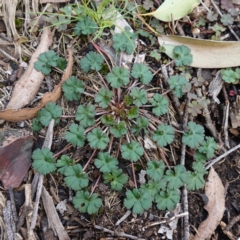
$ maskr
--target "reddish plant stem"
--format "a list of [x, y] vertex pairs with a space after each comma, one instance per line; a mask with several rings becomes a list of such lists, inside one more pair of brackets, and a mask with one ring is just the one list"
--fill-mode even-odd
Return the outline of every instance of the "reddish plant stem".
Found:
[[93, 158], [97, 150], [98, 149], [95, 149], [89, 159], [85, 165], [83, 169], [83, 173]]
[[95, 43], [89, 38], [90, 41], [99, 53], [101, 56], [102, 54], [102, 56], [105, 60], [105, 61], [108, 66], [110, 73], [111, 71], [111, 67], [103, 54], [104, 53], [109, 59], [113, 67], [114, 65], [111, 58], [107, 53], [105, 53], [107, 52], [102, 49]]
[[54, 157], [54, 158], [61, 154], [72, 147], [73, 147], [73, 145], [69, 143], [66, 147], [59, 152], [52, 156]]
[[101, 175], [100, 174], [92, 189], [89, 197], [91, 197], [91, 196], [96, 188], [100, 179]]
[[134, 164], [132, 161], [131, 165], [132, 167], [132, 171], [134, 182], [135, 188], [137, 188], [136, 176], [135, 173]]

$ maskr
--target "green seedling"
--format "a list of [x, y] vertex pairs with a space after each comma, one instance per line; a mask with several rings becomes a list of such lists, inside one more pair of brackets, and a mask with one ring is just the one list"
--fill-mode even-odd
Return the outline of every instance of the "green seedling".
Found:
[[97, 213], [102, 204], [102, 201], [95, 192], [90, 197], [90, 193], [87, 191], [78, 191], [75, 197], [73, 197], [73, 201], [74, 207], [80, 211], [80, 212], [85, 213], [92, 214]]
[[152, 203], [152, 199], [148, 191], [144, 191], [143, 189], [133, 189], [132, 191], [130, 190], [129, 189], [126, 193], [126, 197], [124, 200], [124, 205], [127, 209], [131, 209], [132, 207], [132, 212], [136, 214], [141, 213], [145, 210], [147, 210], [151, 207]]
[[120, 169], [112, 169], [112, 171], [110, 172], [105, 172], [103, 175], [104, 183], [110, 183], [112, 191], [113, 190], [118, 191], [122, 190], [123, 186], [127, 183], [128, 179], [127, 175], [122, 173], [122, 170]]
[[37, 71], [41, 71], [43, 74], [48, 75], [51, 71], [51, 67], [58, 67], [63, 70], [66, 68], [66, 60], [65, 60], [57, 55], [53, 50], [49, 50], [51, 51], [45, 52], [40, 54], [38, 58], [38, 61], [34, 63], [34, 67]]
[[65, 171], [68, 167], [76, 165], [75, 164], [75, 162], [73, 158], [72, 160], [69, 156], [65, 155], [62, 155], [60, 159], [57, 161], [56, 166], [58, 168], [58, 172], [59, 172], [64, 175]]

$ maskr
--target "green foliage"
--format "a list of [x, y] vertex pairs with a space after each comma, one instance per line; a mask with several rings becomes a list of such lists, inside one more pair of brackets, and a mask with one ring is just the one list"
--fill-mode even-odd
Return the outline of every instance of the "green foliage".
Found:
[[168, 182], [167, 188], [169, 189], [173, 189], [174, 190], [179, 188], [185, 184], [188, 180], [188, 173], [183, 165], [177, 165], [174, 167], [174, 171], [172, 170], [168, 170], [167, 169], [166, 174], [163, 178], [164, 180]]
[[59, 173], [64, 174], [66, 169], [70, 166], [74, 166], [75, 162], [73, 158], [72, 160], [69, 156], [65, 155], [62, 155], [60, 159], [57, 161], [56, 165], [58, 168], [58, 172], [61, 172]]
[[196, 171], [189, 173], [189, 178], [187, 184], [187, 189], [190, 190], [198, 190], [198, 189], [202, 188], [205, 182], [203, 177], [204, 175], [204, 173]]
[[92, 105], [80, 105], [77, 110], [76, 115], [76, 120], [80, 122], [83, 127], [87, 127], [91, 126], [95, 123], [95, 119], [94, 118], [96, 114], [95, 109], [96, 108]]
[[134, 51], [135, 45], [135, 41], [137, 38], [137, 34], [135, 33], [129, 32], [131, 31], [127, 28], [125, 28], [125, 31], [121, 33], [116, 33], [113, 37], [113, 46], [116, 51], [122, 51], [128, 53], [126, 54], [130, 54]]
[[139, 114], [138, 109], [138, 107], [136, 106], [134, 106], [132, 107], [126, 111], [127, 118], [130, 119], [137, 118]]
[[37, 149], [33, 151], [32, 158], [34, 160], [32, 164], [33, 168], [41, 174], [45, 175], [46, 174], [50, 173], [56, 170], [56, 167], [55, 160], [53, 157], [53, 155], [48, 148], [43, 148], [41, 149]]
[[114, 120], [113, 115], [103, 115], [101, 118], [101, 120], [103, 124], [109, 126], [107, 125], [111, 125], [114, 124]]
[[110, 102], [113, 95], [113, 94], [110, 90], [103, 87], [103, 88], [100, 89], [98, 93], [96, 93], [95, 98], [95, 102], [99, 103], [99, 106], [103, 108], [107, 108]]
[[126, 184], [128, 180], [128, 178], [126, 174], [123, 174], [121, 169], [112, 169], [112, 171], [110, 172], [105, 172], [103, 175], [104, 183], [110, 183], [112, 191], [113, 190], [118, 191], [122, 190], [124, 184]]
[[201, 125], [197, 124], [194, 122], [190, 121], [188, 124], [188, 126], [182, 138], [182, 142], [187, 145], [191, 148], [195, 148], [199, 146], [199, 144], [203, 142], [204, 138], [204, 129]]
[[136, 124], [132, 126], [131, 130], [134, 134], [135, 133], [136, 136], [139, 136], [141, 132], [145, 133], [146, 132], [146, 128], [149, 126], [149, 122], [147, 118], [141, 117], [140, 117], [136, 119]]
[[117, 169], [118, 161], [115, 157], [111, 156], [108, 152], [100, 152], [97, 159], [95, 159], [94, 163], [96, 167], [100, 169], [100, 171], [104, 173], [109, 172], [110, 172]]
[[51, 71], [51, 67], [59, 67], [64, 69], [65, 66], [66, 68], [66, 61], [58, 56], [53, 50], [49, 50], [48, 52], [44, 52], [39, 55], [38, 60], [38, 61], [34, 63], [34, 67], [37, 71], [41, 71], [43, 74], [48, 75]]
[[165, 189], [166, 185], [166, 182], [164, 180], [158, 181], [149, 180], [146, 184], [142, 185], [141, 188], [141, 190], [142, 188], [145, 192], [146, 190], [153, 199], [154, 197], [160, 190], [161, 189]]
[[51, 120], [54, 119], [55, 123], [55, 125], [59, 122], [60, 118], [61, 114], [62, 116], [62, 111], [61, 107], [52, 102], [48, 102], [45, 107], [38, 111], [37, 117], [34, 119], [33, 124], [33, 130], [35, 131], [39, 131], [41, 128], [41, 126], [48, 126]]
[[75, 197], [73, 197], [73, 201], [74, 207], [80, 211], [80, 212], [85, 213], [92, 214], [97, 213], [102, 204], [102, 201], [95, 192], [90, 197], [90, 193], [87, 191], [78, 191]]
[[84, 83], [75, 77], [73, 76], [72, 76], [69, 78], [63, 83], [62, 88], [62, 89], [64, 93], [65, 98], [70, 101], [75, 100], [79, 100], [81, 95], [84, 91]]
[[206, 141], [203, 142], [199, 148], [199, 152], [206, 154], [206, 155], [208, 159], [213, 157], [214, 155], [215, 150], [217, 149], [217, 145], [215, 141], [214, 142], [214, 138], [210, 137], [206, 137]]
[[81, 34], [85, 35], [89, 35], [93, 33], [97, 30], [97, 26], [98, 27], [96, 22], [89, 17], [87, 16], [83, 16], [83, 18], [78, 21], [74, 29], [75, 36], [76, 35], [81, 35]]
[[135, 63], [132, 68], [131, 74], [134, 78], [139, 79], [140, 79], [140, 80], [143, 84], [147, 84], [152, 80], [153, 76], [153, 75], [146, 64], [140, 63]]
[[142, 105], [147, 103], [148, 99], [147, 96], [147, 92], [143, 89], [139, 89], [141, 88], [134, 87], [131, 91], [130, 96], [131, 96], [133, 100], [133, 104], [137, 106], [138, 107], [142, 106]]
[[183, 45], [182, 46], [178, 46], [174, 47], [173, 51], [174, 55], [175, 63], [176, 66], [188, 66], [192, 63], [192, 59], [191, 50], [187, 47]]
[[81, 126], [73, 123], [69, 128], [69, 131], [66, 131], [65, 134], [65, 138], [68, 142], [72, 143], [73, 146], [82, 147], [84, 145], [85, 139], [85, 132], [84, 134], [85, 129]]
[[133, 140], [129, 143], [121, 145], [122, 157], [127, 160], [134, 162], [138, 161], [143, 154], [144, 152], [144, 150], [139, 143], [139, 142]]
[[128, 70], [123, 67], [114, 67], [112, 70], [112, 72], [107, 74], [106, 79], [110, 84], [113, 88], [118, 88], [124, 86], [128, 84], [130, 79], [129, 80], [130, 75]]
[[231, 69], [230, 68], [228, 69], [223, 69], [221, 70], [222, 78], [225, 82], [230, 83], [237, 84], [238, 82], [239, 77], [237, 73]]
[[156, 160], [151, 160], [153, 161], [148, 161], [147, 166], [146, 173], [155, 181], [159, 181], [163, 178], [165, 167], [165, 165], [163, 161], [161, 159], [160, 161]]
[[173, 190], [167, 189], [166, 191], [162, 191], [158, 194], [155, 195], [155, 201], [157, 204], [157, 208], [160, 210], [173, 210], [175, 206], [180, 200], [180, 195], [179, 190]]
[[99, 54], [92, 51], [89, 52], [89, 53], [80, 60], [80, 65], [84, 72], [87, 72], [91, 70], [99, 71], [101, 68], [102, 63], [103, 65], [104, 58]]
[[152, 97], [154, 98], [149, 100], [151, 103], [153, 107], [152, 111], [156, 116], [160, 116], [168, 112], [168, 108], [169, 104], [168, 100], [163, 96], [157, 93]]
[[224, 26], [232, 25], [234, 21], [233, 17], [229, 14], [223, 14], [221, 17], [220, 21], [221, 21]]
[[166, 145], [171, 143], [173, 141], [174, 137], [174, 128], [171, 126], [164, 123], [160, 125], [157, 130], [153, 135], [152, 137], [154, 141], [156, 141], [159, 146], [162, 147], [166, 146]]
[[113, 134], [114, 137], [119, 138], [125, 134], [127, 133], [127, 129], [125, 125], [125, 122], [123, 121], [118, 122], [120, 123], [114, 123], [110, 128], [110, 133]]
[[154, 50], [150, 52], [150, 56], [153, 58], [155, 58], [158, 62], [161, 58], [161, 54], [156, 50]]
[[170, 77], [168, 81], [170, 86], [170, 89], [172, 89], [174, 94], [178, 97], [180, 98], [183, 95], [182, 88], [187, 82], [188, 84], [188, 82], [184, 76], [180, 75], [176, 74], [178, 75], [172, 76]]
[[147, 210], [151, 207], [152, 203], [152, 199], [148, 191], [144, 191], [143, 189], [134, 189], [131, 191], [132, 190], [128, 190], [126, 193], [126, 197], [124, 200], [124, 205], [127, 209], [131, 209], [132, 207], [132, 212], [136, 214], [143, 213], [145, 209], [146, 210]]
[[84, 174], [82, 168], [80, 164], [75, 164], [77, 165], [67, 167], [64, 172], [65, 177], [64, 180], [68, 187], [72, 188], [74, 190], [79, 190], [83, 188], [88, 186], [88, 176], [85, 172]]
[[87, 134], [87, 138], [91, 148], [96, 149], [100, 149], [104, 150], [106, 148], [109, 141], [109, 138], [106, 133], [102, 133], [104, 132], [99, 128], [94, 128], [91, 132]]

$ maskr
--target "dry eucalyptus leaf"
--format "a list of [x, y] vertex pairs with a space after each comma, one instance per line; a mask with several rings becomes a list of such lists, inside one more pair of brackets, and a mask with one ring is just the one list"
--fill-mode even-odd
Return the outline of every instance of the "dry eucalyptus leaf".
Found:
[[212, 235], [219, 224], [223, 216], [225, 208], [225, 202], [224, 187], [221, 180], [218, 175], [213, 168], [211, 168], [205, 187], [205, 193], [209, 200], [207, 204], [204, 208], [208, 211], [208, 216], [206, 220], [201, 223], [197, 230], [198, 234], [195, 235], [194, 240], [203, 240], [210, 239], [211, 235]]
[[182, 18], [190, 13], [195, 7], [199, 5], [200, 1], [198, 0], [183, 0], [185, 1], [179, 0], [165, 0], [157, 10], [153, 12], [145, 14], [142, 14], [142, 16], [153, 16], [158, 19], [165, 22], [169, 22], [177, 20]]
[[7, 109], [20, 109], [25, 106], [31, 101], [33, 100], [39, 89], [41, 85], [44, 78], [44, 75], [40, 72], [36, 70], [35, 71], [34, 64], [38, 58], [41, 53], [48, 51], [48, 48], [51, 46], [53, 37], [51, 32], [49, 28], [45, 28], [42, 34], [40, 43], [38, 47], [32, 56], [27, 69], [20, 79], [18, 81], [15, 86], [11, 99], [7, 107]]
[[168, 46], [166, 54], [172, 58], [172, 51], [175, 46], [184, 45], [190, 48], [191, 52], [193, 56], [193, 61], [191, 64], [192, 67], [203, 68], [220, 68], [235, 67], [240, 65], [239, 51], [240, 47], [240, 42], [230, 41], [225, 42], [223, 41], [216, 41], [197, 39], [192, 38], [188, 37], [184, 37], [169, 35], [163, 35], [158, 37], [158, 41], [161, 46], [163, 45]]

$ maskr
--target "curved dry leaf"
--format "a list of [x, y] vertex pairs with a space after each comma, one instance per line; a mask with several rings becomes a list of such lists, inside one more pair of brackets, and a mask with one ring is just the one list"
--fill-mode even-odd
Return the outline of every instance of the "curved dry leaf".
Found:
[[212, 167], [211, 169], [205, 187], [205, 194], [208, 198], [208, 202], [206, 206], [204, 207], [208, 212], [208, 216], [206, 220], [202, 222], [198, 228], [198, 234], [195, 235], [194, 240], [201, 240], [210, 239], [211, 235], [212, 235], [219, 224], [223, 216], [225, 208], [225, 202], [224, 187], [218, 175]]
[[[166, 48], [168, 48], [166, 53], [170, 58], [172, 55], [172, 50], [175, 46], [184, 45], [190, 48], [191, 52], [193, 56], [193, 61], [191, 64], [192, 67], [203, 68], [220, 68], [235, 67], [240, 65], [239, 51], [240, 47], [240, 42], [230, 41], [225, 42], [223, 41], [216, 41], [197, 39], [192, 38], [188, 37], [184, 37], [169, 35], [165, 36], [163, 35], [158, 37], [158, 41], [161, 46], [165, 44]], [[171, 44], [173, 46], [167, 46]]]
[[198, 0], [183, 0], [185, 1], [179, 0], [165, 0], [157, 10], [153, 12], [145, 14], [142, 14], [142, 16], [153, 16], [158, 19], [165, 22], [169, 22], [177, 20], [182, 18], [190, 13], [195, 7], [199, 5], [200, 1]]
[[53, 92], [46, 93], [43, 97], [40, 103], [37, 107], [33, 108], [26, 108], [19, 110], [14, 110], [10, 109], [2, 111], [0, 111], [0, 118], [4, 119], [5, 120], [14, 122], [21, 121], [28, 119], [34, 118], [39, 110], [44, 107], [47, 103], [52, 102], [56, 102], [61, 96], [62, 91], [61, 87], [64, 82], [70, 77], [72, 73], [73, 59], [72, 55], [72, 51], [69, 47], [68, 51], [69, 53], [68, 64], [62, 77], [62, 79], [59, 85], [55, 86]]
[[34, 64], [38, 58], [41, 53], [48, 51], [48, 50], [52, 43], [53, 35], [49, 28], [45, 28], [42, 34], [40, 43], [36, 50], [33, 54], [29, 63], [29, 65], [27, 69], [22, 76], [17, 82], [14, 88], [12, 96], [10, 101], [6, 109], [20, 109], [25, 106], [31, 101], [33, 100], [39, 90], [40, 87], [44, 78], [44, 74], [36, 70], [35, 71]]

